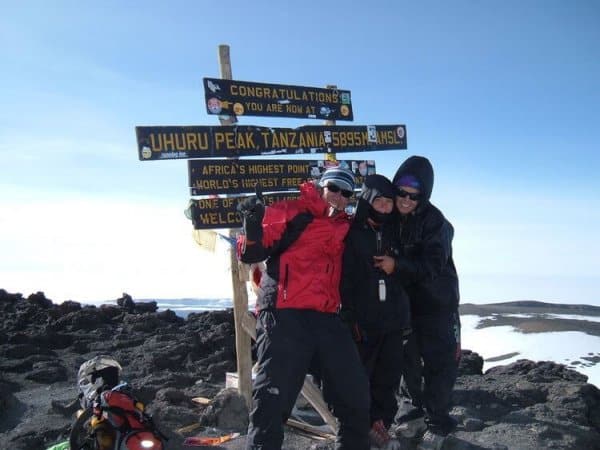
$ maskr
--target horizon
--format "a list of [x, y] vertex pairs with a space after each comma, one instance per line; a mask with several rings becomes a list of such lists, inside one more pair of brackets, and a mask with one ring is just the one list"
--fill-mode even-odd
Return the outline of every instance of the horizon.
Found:
[[[350, 125], [405, 124], [408, 150], [340, 153], [338, 159], [375, 159], [377, 172], [391, 178], [402, 161], [413, 154], [428, 157], [436, 172], [432, 201], [454, 225], [453, 252], [459, 276], [462, 303], [484, 304], [530, 298], [563, 304], [600, 305], [600, 207], [599, 151], [596, 128], [600, 118], [600, 3], [588, 0], [567, 4], [558, 0], [490, 3], [459, 0], [451, 4], [438, 0], [425, 4], [385, 0], [371, 4], [306, 2], [277, 9], [264, 0], [249, 3], [239, 0], [206, 6], [190, 1], [93, 4], [34, 1], [6, 5], [0, 20], [0, 58], [4, 81], [0, 86], [0, 154], [3, 162], [0, 201], [0, 287], [27, 296], [40, 290], [54, 301], [118, 298], [123, 291], [137, 298], [224, 298], [232, 295], [228, 242], [218, 238], [215, 254], [199, 249], [192, 236], [192, 223], [183, 215], [190, 199], [186, 160], [138, 161], [135, 126], [218, 125], [218, 118], [206, 113], [202, 77], [219, 77], [218, 45], [230, 45], [233, 80], [315, 87], [334, 84], [351, 92], [354, 122], [337, 122]], [[321, 120], [239, 116], [239, 125], [294, 127], [323, 124]]]
[[[508, 305], [527, 302], [525, 303], [543, 304], [547, 305], [575, 307], [579, 306], [596, 308], [600, 310], [600, 306], [591, 304], [581, 303], [565, 303], [527, 299], [505, 301], [481, 302], [460, 301], [459, 305], [475, 305], [479, 306], [494, 305]], [[167, 301], [192, 301], [215, 302], [230, 302], [233, 308], [233, 297], [220, 297], [151, 297], [137, 298], [132, 296], [133, 302], [150, 302], [154, 301], [158, 304]], [[96, 305], [117, 302], [119, 298], [109, 299], [89, 299], [85, 300], [71, 299], [57, 301], [47, 296], [43, 291], [33, 292], [27, 295], [21, 292], [11, 292], [4, 289], [9, 294], [20, 294], [25, 300], [29, 295], [33, 295], [40, 292], [55, 304], [59, 304], [68, 301], [72, 301], [84, 304]], [[255, 298], [251, 298], [249, 294], [248, 302], [250, 307], [255, 303]], [[526, 308], [528, 306], [521, 305]]]

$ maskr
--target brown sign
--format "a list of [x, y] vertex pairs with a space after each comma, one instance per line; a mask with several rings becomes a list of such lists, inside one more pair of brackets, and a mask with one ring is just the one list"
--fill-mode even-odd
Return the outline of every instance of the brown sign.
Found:
[[362, 186], [363, 179], [366, 175], [376, 173], [375, 160], [348, 160], [334, 161], [312, 160], [282, 160], [188, 160], [188, 171], [190, 191], [192, 196], [222, 194], [233, 194], [254, 192], [257, 185], [265, 192], [292, 191], [298, 189], [299, 184], [308, 179], [318, 179], [327, 168], [340, 166], [351, 170], [355, 175], [357, 190]]
[[139, 160], [149, 160], [255, 156], [260, 155], [274, 155], [357, 152], [402, 149], [407, 149], [406, 126], [402, 125], [334, 126], [304, 126], [297, 129], [247, 126], [137, 126], [136, 130]]
[[[241, 218], [236, 210], [237, 204], [249, 196], [238, 196], [240, 197], [212, 198], [194, 199], [190, 201], [189, 213], [195, 229], [238, 228], [242, 226]], [[264, 195], [264, 201], [267, 206], [278, 200], [288, 200], [298, 198], [299, 192], [268, 194]]]
[[350, 91], [346, 90], [261, 83], [211, 78], [204, 78], [205, 101], [208, 114], [236, 116], [270, 116], [352, 121], [353, 117]]

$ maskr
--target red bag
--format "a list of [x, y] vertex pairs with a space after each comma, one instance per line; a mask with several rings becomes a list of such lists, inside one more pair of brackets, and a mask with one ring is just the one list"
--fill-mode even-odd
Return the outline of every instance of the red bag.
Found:
[[117, 429], [121, 429], [125, 426], [131, 429], [145, 429], [144, 423], [145, 419], [143, 412], [143, 404], [136, 401], [134, 397], [124, 392], [112, 390], [113, 391], [105, 391], [101, 393], [101, 398], [100, 407], [103, 413], [102, 415]]

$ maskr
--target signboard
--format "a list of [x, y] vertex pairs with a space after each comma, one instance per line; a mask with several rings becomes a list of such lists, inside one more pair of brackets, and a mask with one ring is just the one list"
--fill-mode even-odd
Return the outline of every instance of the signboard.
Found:
[[205, 101], [208, 114], [236, 116], [271, 116], [353, 121], [353, 115], [350, 91], [345, 90], [260, 83], [212, 78], [204, 78]]
[[[249, 196], [240, 196], [238, 197], [212, 198], [194, 199], [190, 201], [189, 212], [195, 229], [235, 228], [242, 227], [241, 217], [236, 212], [237, 204]], [[286, 193], [264, 194], [265, 205], [269, 205], [278, 200], [289, 200], [298, 198], [299, 192]]]
[[407, 149], [406, 125], [330, 126], [303, 126], [296, 129], [249, 126], [137, 126], [136, 130], [139, 159], [143, 161], [151, 160], [227, 157], [238, 157], [260, 155], [302, 154], [355, 152], [402, 149]]
[[308, 179], [318, 179], [327, 168], [340, 166], [351, 170], [355, 175], [357, 189], [361, 187], [365, 176], [376, 173], [374, 160], [354, 160], [334, 161], [312, 160], [189, 160], [188, 165], [188, 172], [190, 192], [193, 196], [202, 195], [251, 193], [255, 191], [257, 183], [263, 192], [293, 191], [298, 189], [299, 184]]

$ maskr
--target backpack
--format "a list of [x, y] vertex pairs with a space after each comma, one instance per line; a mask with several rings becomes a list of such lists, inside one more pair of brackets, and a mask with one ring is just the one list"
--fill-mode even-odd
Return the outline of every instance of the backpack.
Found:
[[108, 355], [100, 355], [82, 364], [78, 373], [79, 398], [82, 407], [82, 411], [72, 428], [69, 441], [71, 450], [164, 450], [166, 439], [155, 426], [150, 415], [146, 413], [144, 404], [134, 397], [131, 387], [126, 383], [118, 384], [122, 369], [119, 363]]
[[112, 434], [113, 445], [110, 450], [164, 450], [162, 436], [155, 426], [150, 415], [145, 412], [144, 404], [134, 397], [129, 386], [125, 382], [109, 390], [101, 392], [93, 410], [95, 421], [92, 419], [92, 429], [98, 440]]

